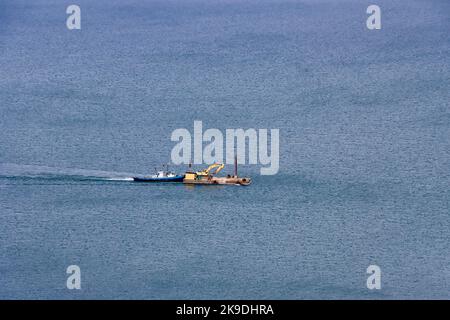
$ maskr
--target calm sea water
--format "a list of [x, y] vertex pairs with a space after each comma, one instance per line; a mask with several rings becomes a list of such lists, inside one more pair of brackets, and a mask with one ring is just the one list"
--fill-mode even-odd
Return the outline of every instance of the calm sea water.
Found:
[[[376, 1], [382, 10], [382, 30], [370, 31], [366, 28], [366, 8], [373, 1], [137, 1], [76, 1], [82, 9], [82, 31], [68, 31], [65, 25], [67, 3], [55, 0], [0, 1], [0, 299], [78, 299], [93, 298], [156, 299], [248, 299], [355, 298], [359, 299], [450, 298], [450, 109], [450, 2], [442, 0]], [[241, 173], [254, 177], [250, 187], [197, 187], [135, 184], [123, 178], [145, 173], [170, 160], [171, 132], [178, 127], [193, 130], [193, 120], [202, 120], [205, 128], [280, 128], [280, 172], [274, 176], [259, 176], [259, 166], [241, 166]], [[382, 269], [382, 290], [371, 291], [366, 288], [366, 268], [373, 263]], [[82, 291], [66, 289], [66, 267], [72, 264], [81, 266]]]

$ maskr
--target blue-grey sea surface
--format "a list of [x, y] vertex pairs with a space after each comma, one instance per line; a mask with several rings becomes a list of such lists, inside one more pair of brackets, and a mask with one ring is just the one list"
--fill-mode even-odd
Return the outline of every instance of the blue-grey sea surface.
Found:
[[[67, 30], [67, 0], [1, 0], [0, 13], [0, 299], [433, 299], [450, 299], [450, 2], [446, 0], [375, 1], [381, 7], [381, 30], [368, 30], [366, 9], [374, 1], [357, 0], [220, 0], [157, 1], [119, 0], [73, 1], [81, 7], [81, 30]], [[179, 127], [193, 131], [194, 120], [202, 120], [204, 128], [280, 129], [280, 168], [277, 175], [260, 176], [260, 165], [241, 165], [239, 174], [253, 177], [252, 186], [187, 186], [180, 184], [136, 184], [127, 179], [136, 174], [146, 174], [171, 161], [171, 132]], [[81, 291], [66, 288], [68, 265], [78, 265], [81, 270]], [[368, 265], [381, 267], [381, 290], [369, 290], [366, 285]], [[184, 172], [187, 166], [172, 166], [173, 171]], [[231, 164], [223, 172], [232, 172]]]

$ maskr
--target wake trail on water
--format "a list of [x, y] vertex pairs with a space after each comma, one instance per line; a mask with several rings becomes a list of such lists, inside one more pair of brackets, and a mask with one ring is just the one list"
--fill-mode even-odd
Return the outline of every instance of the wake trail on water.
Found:
[[31, 179], [50, 180], [93, 181], [133, 181], [133, 176], [140, 176], [137, 174], [122, 172], [117, 172], [94, 170], [67, 168], [61, 168], [45, 166], [28, 165], [24, 165], [5, 163], [0, 163], [0, 178], [8, 179], [25, 180]]

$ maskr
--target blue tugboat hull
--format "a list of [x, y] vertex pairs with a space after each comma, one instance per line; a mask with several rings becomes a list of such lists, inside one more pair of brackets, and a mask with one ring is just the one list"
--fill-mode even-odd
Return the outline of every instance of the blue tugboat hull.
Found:
[[184, 177], [185, 176], [178, 175], [174, 177], [135, 177], [132, 179], [136, 182], [146, 182], [150, 183], [159, 182], [182, 182]]

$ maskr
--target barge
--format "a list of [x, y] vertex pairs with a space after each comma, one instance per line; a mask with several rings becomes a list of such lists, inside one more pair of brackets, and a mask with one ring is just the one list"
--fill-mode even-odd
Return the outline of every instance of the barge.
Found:
[[[251, 178], [247, 177], [239, 177], [237, 171], [237, 160], [235, 157], [235, 170], [234, 175], [228, 175], [224, 177], [218, 177], [214, 176], [224, 168], [224, 164], [215, 163], [210, 166], [205, 170], [196, 172], [192, 171], [186, 171], [183, 181], [184, 184], [189, 184], [212, 185], [237, 185], [248, 186], [251, 182]], [[215, 172], [211, 171], [216, 168]]]

